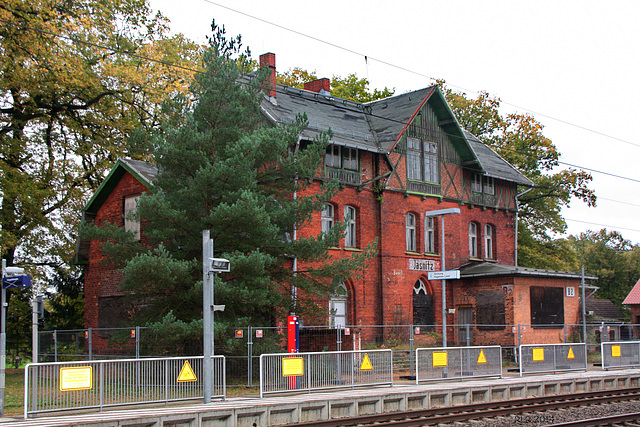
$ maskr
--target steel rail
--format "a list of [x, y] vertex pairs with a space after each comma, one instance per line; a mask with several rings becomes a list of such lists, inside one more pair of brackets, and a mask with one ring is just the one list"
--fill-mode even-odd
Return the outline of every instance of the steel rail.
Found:
[[[632, 400], [640, 400], [640, 387], [638, 388], [612, 389], [552, 396], [547, 396], [494, 402], [452, 406], [410, 411], [406, 411], [311, 422], [305, 422], [304, 426], [331, 427], [374, 424], [378, 427], [387, 426], [415, 426], [418, 421], [422, 425], [429, 425], [473, 420], [477, 419], [520, 414], [547, 410]], [[291, 424], [283, 427], [291, 427], [297, 424]]]
[[547, 427], [589, 427], [600, 426], [617, 425], [621, 423], [640, 421], [640, 413], [636, 412], [636, 413], [619, 414], [605, 417], [588, 419], [547, 425]]

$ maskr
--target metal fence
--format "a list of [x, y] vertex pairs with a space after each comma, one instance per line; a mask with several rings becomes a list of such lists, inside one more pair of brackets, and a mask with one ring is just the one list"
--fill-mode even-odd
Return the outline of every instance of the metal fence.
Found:
[[[41, 354], [38, 362], [48, 362], [157, 357], [168, 354], [174, 356], [196, 354], [202, 352], [202, 344], [197, 335], [178, 343], [173, 343], [170, 334], [162, 334], [146, 327], [105, 329], [101, 328], [65, 331], [44, 331], [39, 333]], [[443, 330], [441, 325], [399, 325], [349, 326], [342, 328], [333, 328], [326, 326], [300, 326], [300, 352], [388, 349], [393, 349], [394, 373], [398, 376], [415, 376], [415, 349], [427, 347], [442, 347]], [[542, 331], [545, 338], [544, 343], [583, 343], [583, 325], [498, 325], [448, 324], [447, 329], [448, 345], [452, 347], [502, 345], [503, 367], [518, 368], [519, 346], [539, 343]], [[215, 353], [226, 356], [228, 374], [227, 383], [230, 387], [258, 386], [259, 380], [259, 354], [286, 352], [286, 327], [262, 327], [248, 326], [237, 328], [225, 328], [216, 326]], [[587, 351], [590, 361], [600, 362], [600, 342], [640, 339], [640, 325], [596, 323], [587, 324]]]
[[389, 350], [371, 350], [369, 351], [346, 351], [295, 353], [266, 354], [260, 355], [260, 398], [266, 394], [275, 393], [307, 391], [342, 388], [353, 388], [358, 386], [393, 385], [393, 352]]
[[640, 341], [633, 341], [629, 342], [607, 342], [601, 344], [602, 368], [606, 370], [609, 369], [616, 368], [635, 367], [640, 366]]
[[586, 344], [574, 343], [572, 344], [533, 344], [520, 346], [519, 351], [519, 355], [520, 377], [524, 374], [539, 373], [553, 373], [563, 371], [587, 370]]
[[483, 347], [457, 347], [435, 348], [421, 348], [416, 350], [416, 382], [444, 379], [459, 379], [477, 377], [502, 377], [502, 348], [498, 346], [487, 346]]
[[[24, 418], [40, 413], [74, 409], [100, 409], [116, 406], [123, 406], [144, 403], [163, 403], [203, 398], [203, 383], [202, 356], [186, 357], [90, 361], [27, 364], [25, 371]], [[221, 356], [213, 356], [212, 398], [224, 398], [226, 393], [225, 382], [225, 358]]]

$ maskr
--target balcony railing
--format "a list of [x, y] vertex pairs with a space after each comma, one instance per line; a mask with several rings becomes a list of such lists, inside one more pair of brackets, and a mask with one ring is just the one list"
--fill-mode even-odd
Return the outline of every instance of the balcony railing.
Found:
[[325, 177], [335, 179], [342, 183], [357, 185], [361, 184], [361, 176], [359, 171], [352, 171], [348, 170], [325, 167]]

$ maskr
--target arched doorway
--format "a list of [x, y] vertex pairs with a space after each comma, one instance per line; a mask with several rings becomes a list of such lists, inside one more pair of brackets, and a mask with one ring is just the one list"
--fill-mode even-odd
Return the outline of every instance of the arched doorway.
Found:
[[434, 306], [433, 295], [430, 288], [427, 286], [426, 282], [420, 279], [415, 282], [413, 289], [413, 324], [416, 325], [426, 326], [435, 325]]

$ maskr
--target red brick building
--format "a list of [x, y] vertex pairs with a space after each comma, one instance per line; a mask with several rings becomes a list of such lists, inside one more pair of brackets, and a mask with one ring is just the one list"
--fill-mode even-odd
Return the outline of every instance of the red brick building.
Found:
[[[328, 78], [312, 82], [303, 90], [275, 84], [275, 54], [261, 56], [261, 63], [271, 66], [274, 88], [263, 98], [262, 107], [266, 120], [274, 124], [291, 122], [300, 112], [307, 115], [310, 124], [301, 136], [301, 141], [312, 139], [317, 133], [331, 129], [332, 137], [325, 158], [309, 191], [314, 193], [325, 179], [338, 179], [342, 185], [340, 191], [314, 220], [311, 226], [298, 230], [298, 236], [314, 236], [337, 221], [347, 220], [348, 226], [340, 247], [331, 250], [333, 257], [349, 257], [377, 238], [378, 253], [361, 275], [342, 284], [343, 292], [318, 302], [326, 307], [326, 317], [318, 322], [330, 326], [405, 325], [442, 325], [442, 280], [429, 280], [429, 271], [460, 270], [460, 279], [446, 281], [446, 303], [449, 344], [494, 344], [514, 345], [516, 338], [511, 325], [526, 324], [522, 342], [557, 342], [563, 339], [563, 325], [580, 323], [579, 274], [516, 267], [517, 196], [519, 192], [532, 185], [531, 181], [474, 136], [461, 129], [438, 87], [433, 86], [365, 104], [331, 97]], [[85, 216], [97, 224], [107, 221], [129, 227], [136, 225], [124, 223], [124, 214], [136, 196], [151, 188], [156, 169], [149, 163], [120, 160], [101, 188], [85, 208]], [[111, 326], [122, 319], [114, 308], [121, 298], [116, 274], [99, 266], [101, 255], [95, 243], [83, 242], [78, 256], [85, 264], [86, 327]], [[433, 216], [432, 212], [443, 210], [456, 213]], [[446, 269], [442, 268], [443, 252]]]

